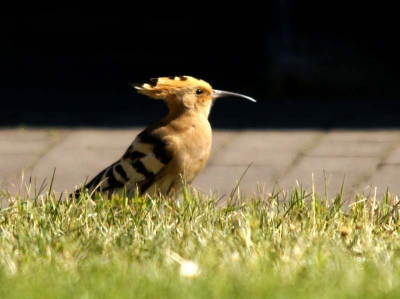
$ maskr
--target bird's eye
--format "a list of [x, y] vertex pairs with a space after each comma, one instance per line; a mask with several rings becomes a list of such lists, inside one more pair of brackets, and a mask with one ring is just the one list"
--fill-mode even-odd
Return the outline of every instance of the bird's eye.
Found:
[[197, 89], [196, 92], [197, 95], [199, 95], [203, 93], [203, 90], [201, 89]]

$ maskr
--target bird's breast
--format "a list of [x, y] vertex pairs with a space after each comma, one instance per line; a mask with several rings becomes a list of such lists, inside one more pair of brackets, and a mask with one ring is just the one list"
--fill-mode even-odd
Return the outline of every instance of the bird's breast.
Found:
[[210, 154], [212, 142], [212, 134], [210, 125], [209, 125], [208, 120], [206, 124], [196, 125], [192, 128], [191, 133], [188, 137], [188, 153], [184, 164], [187, 175], [187, 180], [190, 184], [204, 167], [208, 160]]
[[176, 147], [177, 164], [180, 173], [184, 174], [187, 182], [191, 183], [204, 167], [209, 157], [212, 143], [212, 134], [209, 122], [207, 121], [200, 121], [193, 123], [185, 130], [178, 134], [179, 138], [177, 138]]

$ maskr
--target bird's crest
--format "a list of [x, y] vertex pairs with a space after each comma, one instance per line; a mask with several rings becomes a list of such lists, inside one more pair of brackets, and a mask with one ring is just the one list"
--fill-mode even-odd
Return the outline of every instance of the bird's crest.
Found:
[[202, 80], [197, 79], [193, 77], [187, 76], [172, 76], [168, 77], [151, 78], [149, 83], [137, 84], [130, 84], [140, 93], [156, 99], [165, 99], [170, 96], [174, 96], [180, 93], [185, 92], [185, 90], [196, 88], [201, 89], [209, 94], [212, 94], [213, 90], [210, 84]]

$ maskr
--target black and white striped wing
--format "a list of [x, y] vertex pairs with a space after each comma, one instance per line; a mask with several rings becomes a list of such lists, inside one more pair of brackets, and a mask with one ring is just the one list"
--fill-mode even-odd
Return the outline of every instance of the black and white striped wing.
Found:
[[137, 186], [141, 194], [143, 193], [153, 185], [162, 171], [168, 164], [172, 158], [172, 154], [167, 151], [167, 144], [160, 138], [158, 138], [143, 130], [129, 147], [121, 159], [108, 167], [102, 171], [85, 186], [90, 192], [97, 188], [102, 191], [112, 191], [122, 189], [126, 184]]

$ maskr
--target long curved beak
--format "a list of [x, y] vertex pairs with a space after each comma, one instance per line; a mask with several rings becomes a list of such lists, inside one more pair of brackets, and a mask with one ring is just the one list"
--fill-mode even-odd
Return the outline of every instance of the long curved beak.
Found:
[[256, 100], [250, 97], [240, 94], [232, 92], [217, 90], [214, 89], [213, 91], [212, 98], [215, 99], [222, 97], [226, 97], [230, 96], [235, 97], [239, 97], [244, 98], [253, 102], [256, 102]]

